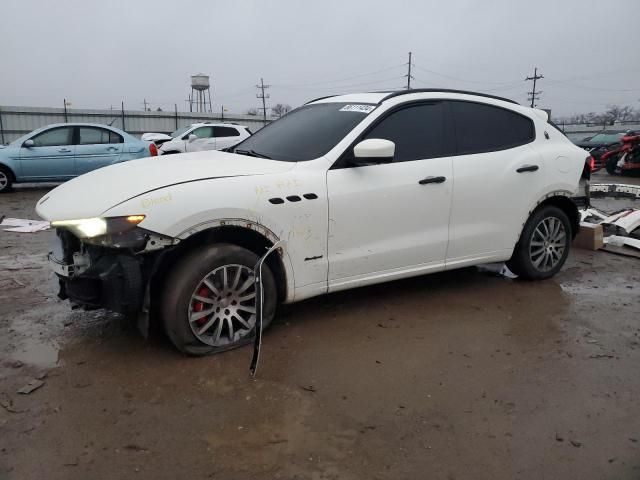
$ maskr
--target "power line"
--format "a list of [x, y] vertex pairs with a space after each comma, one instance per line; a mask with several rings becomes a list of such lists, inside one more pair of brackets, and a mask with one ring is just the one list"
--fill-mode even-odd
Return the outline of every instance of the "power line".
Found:
[[382, 79], [364, 82], [353, 84], [322, 87], [297, 87], [285, 86], [276, 84], [272, 84], [271, 87], [278, 89], [288, 89], [292, 88], [294, 89], [309, 90], [320, 91], [337, 90], [347, 88], [379, 84], [393, 80], [403, 79], [406, 76], [395, 76]]
[[397, 69], [404, 66], [406, 64], [400, 64], [398, 65], [394, 65], [370, 72], [367, 72], [347, 77], [337, 79], [312, 82], [299, 84], [273, 84], [274, 86], [283, 87], [291, 87], [295, 88], [304, 87], [308, 87], [327, 84], [332, 83], [337, 83], [367, 76], [373, 75], [394, 69]]
[[[489, 81], [469, 80], [465, 78], [456, 77], [451, 75], [445, 74], [428, 69], [414, 63], [413, 66], [418, 69], [426, 73], [428, 73], [445, 78], [465, 83], [480, 84], [488, 84], [503, 85], [515, 83], [517, 81], [499, 82], [493, 81]], [[519, 79], [517, 82], [520, 83]]]
[[543, 74], [538, 75], [536, 66], [534, 69], [534, 77], [526, 77], [524, 81], [533, 81], [533, 87], [531, 92], [528, 92], [529, 97], [528, 99], [531, 103], [531, 108], [534, 108], [536, 100], [539, 100], [540, 96], [543, 92], [542, 91], [536, 92], [536, 81], [544, 78]]

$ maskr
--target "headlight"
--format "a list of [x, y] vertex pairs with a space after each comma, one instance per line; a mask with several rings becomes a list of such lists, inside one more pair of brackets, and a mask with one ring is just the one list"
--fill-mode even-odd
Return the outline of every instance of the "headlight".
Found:
[[50, 222], [54, 228], [64, 228], [69, 230], [80, 239], [88, 239], [101, 236], [117, 234], [125, 232], [134, 228], [145, 219], [145, 215], [132, 215], [123, 217], [95, 218], [56, 221]]

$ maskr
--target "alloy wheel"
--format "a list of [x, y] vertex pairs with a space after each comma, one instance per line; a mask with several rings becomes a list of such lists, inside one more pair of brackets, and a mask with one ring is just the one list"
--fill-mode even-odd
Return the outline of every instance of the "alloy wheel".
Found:
[[207, 274], [199, 283], [192, 295], [189, 304], [188, 319], [190, 328], [195, 336], [202, 342], [208, 345], [216, 347], [224, 346], [234, 343], [243, 338], [253, 331], [256, 320], [256, 295], [253, 272], [248, 266], [234, 264], [219, 267]]
[[566, 247], [566, 238], [567, 234], [564, 224], [559, 218], [553, 217], [546, 217], [540, 221], [534, 230], [529, 247], [529, 251], [530, 259], [533, 265], [537, 270], [545, 272], [552, 270], [562, 260]]

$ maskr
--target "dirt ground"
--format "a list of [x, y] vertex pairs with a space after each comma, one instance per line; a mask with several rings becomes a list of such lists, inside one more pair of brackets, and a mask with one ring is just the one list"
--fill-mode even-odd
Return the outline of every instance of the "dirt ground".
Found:
[[[53, 279], [44, 260], [52, 233], [16, 234], [0, 232], [0, 479], [222, 478], [227, 479], [639, 479], [640, 471], [640, 259], [575, 249], [562, 272], [550, 281], [528, 283], [467, 269], [329, 295], [281, 308], [273, 327], [266, 333], [258, 378], [249, 379], [250, 347], [207, 358], [184, 358], [158, 332], [146, 341], [116, 317], [100, 312], [71, 311], [67, 304], [56, 299]], [[33, 206], [49, 187], [23, 187], [0, 197], [0, 215], [35, 218]], [[16, 392], [31, 381], [45, 383], [28, 395]], [[624, 200], [608, 200], [608, 209], [622, 208]]]

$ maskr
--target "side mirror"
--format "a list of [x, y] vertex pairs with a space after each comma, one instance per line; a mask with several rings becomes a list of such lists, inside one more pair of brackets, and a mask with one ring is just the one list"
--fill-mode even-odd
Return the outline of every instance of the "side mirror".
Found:
[[355, 159], [350, 162], [356, 166], [363, 166], [390, 163], [393, 161], [395, 150], [395, 146], [394, 142], [384, 139], [367, 139], [358, 143], [353, 150]]
[[188, 141], [191, 142], [192, 142], [198, 138], [195, 134], [190, 134], [188, 137]]
[[33, 140], [32, 139], [28, 139], [23, 143], [23, 147], [27, 148], [31, 148], [35, 146], [35, 144]]

